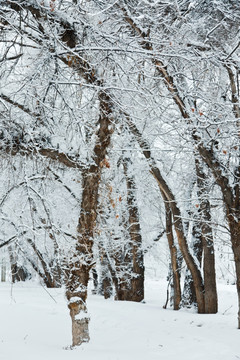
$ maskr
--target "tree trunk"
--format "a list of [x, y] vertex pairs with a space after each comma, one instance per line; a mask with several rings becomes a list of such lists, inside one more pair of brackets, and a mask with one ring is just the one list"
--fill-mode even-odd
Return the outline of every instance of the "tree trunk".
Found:
[[84, 260], [77, 261], [72, 261], [69, 267], [70, 275], [67, 284], [67, 288], [66, 295], [68, 302], [68, 307], [70, 310], [70, 314], [72, 322], [72, 345], [75, 346], [81, 345], [84, 342], [88, 342], [90, 338], [88, 326], [89, 322], [89, 317], [87, 311], [86, 301], [87, 297], [87, 291], [89, 276], [90, 269], [90, 265], [84, 263]]
[[136, 199], [136, 185], [133, 176], [130, 177], [128, 167], [131, 160], [126, 158], [123, 161], [124, 174], [125, 174], [127, 186], [127, 200], [129, 217], [128, 221], [129, 233], [131, 239], [132, 247], [132, 263], [133, 277], [130, 281], [130, 292], [129, 301], [141, 302], [144, 298], [144, 257], [142, 249], [142, 240], [138, 209]]
[[[202, 235], [204, 255], [203, 265], [204, 277], [205, 299], [205, 313], [217, 313], [218, 309], [218, 301], [216, 284], [215, 261], [215, 257], [213, 239], [211, 226], [207, 222], [203, 222], [201, 227], [202, 229]], [[206, 211], [205, 216], [205, 221], [207, 221], [207, 216], [209, 216], [209, 222], [211, 219], [210, 214], [209, 209], [210, 211], [210, 204], [206, 199], [206, 202], [201, 204], [202, 210]]]
[[230, 214], [228, 216], [229, 225], [231, 236], [232, 248], [234, 256], [235, 267], [236, 275], [236, 283], [238, 299], [238, 329], [240, 329], [240, 221], [236, 222], [234, 218], [234, 215]]
[[115, 251], [114, 258], [116, 270], [115, 277], [113, 273], [113, 280], [115, 287], [116, 292], [115, 296], [115, 300], [122, 301], [132, 301], [132, 285], [131, 280], [132, 282], [133, 263], [133, 259], [132, 248], [128, 247], [133, 245], [128, 242], [126, 249], [119, 249], [119, 251]]
[[107, 299], [111, 297], [113, 293], [112, 278], [111, 272], [109, 268], [110, 267], [109, 260], [108, 256], [105, 249], [102, 246], [100, 255], [101, 261], [101, 276], [100, 293], [105, 297], [103, 298]]
[[217, 313], [218, 309], [218, 302], [216, 282], [215, 259], [214, 244], [212, 230], [211, 225], [211, 216], [210, 203], [208, 199], [208, 192], [206, 189], [206, 176], [202, 168], [198, 159], [195, 159], [197, 179], [198, 190], [198, 194], [200, 202], [200, 226], [202, 234], [202, 241], [204, 257], [203, 260], [204, 284], [205, 292], [205, 313]]
[[104, 91], [100, 91], [99, 96], [100, 107], [99, 124], [99, 128], [96, 135], [96, 143], [94, 149], [94, 160], [95, 164], [83, 171], [83, 190], [81, 204], [81, 210], [79, 220], [77, 242], [75, 252], [70, 261], [68, 279], [66, 286], [66, 295], [72, 321], [72, 345], [77, 346], [89, 341], [89, 319], [86, 302], [87, 296], [87, 290], [90, 270], [94, 264], [92, 247], [93, 247], [94, 230], [96, 226], [97, 210], [99, 190], [99, 184], [101, 180], [101, 172], [106, 160], [106, 156], [109, 145], [112, 132], [111, 127], [112, 123], [111, 119], [112, 107], [111, 99]]
[[1, 269], [1, 282], [6, 282], [6, 262], [5, 258], [2, 258]]
[[[192, 244], [191, 244], [193, 251], [193, 253], [198, 262], [199, 268], [201, 268], [202, 258], [203, 248], [202, 243], [202, 239], [200, 225], [198, 219], [194, 219], [192, 230]], [[190, 306], [193, 304], [197, 305], [197, 301], [196, 296], [193, 279], [190, 270], [187, 268], [186, 270], [184, 283], [183, 298], [183, 304], [186, 306]]]
[[179, 310], [181, 299], [181, 294], [180, 273], [180, 268], [178, 258], [177, 249], [174, 243], [174, 238], [172, 228], [172, 216], [170, 207], [164, 194], [162, 194], [165, 201], [165, 207], [166, 229], [166, 234], [167, 236], [170, 253], [171, 260], [171, 264], [173, 279], [173, 302], [174, 310]]
[[92, 291], [92, 294], [97, 294], [99, 290], [99, 283], [98, 274], [96, 268], [94, 268], [96, 267], [92, 268], [93, 284], [94, 287]]

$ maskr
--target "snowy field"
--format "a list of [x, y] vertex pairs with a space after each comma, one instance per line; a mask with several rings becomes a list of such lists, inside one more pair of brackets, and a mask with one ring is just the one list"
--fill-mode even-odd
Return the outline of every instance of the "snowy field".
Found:
[[51, 289], [46, 291], [43, 287], [33, 282], [23, 283], [12, 286], [8, 283], [0, 283], [0, 360], [81, 360], [177, 360], [195, 360], [233, 360], [240, 359], [240, 330], [237, 330], [237, 300], [235, 286], [231, 285], [218, 285], [219, 295], [219, 313], [215, 315], [198, 315], [192, 310], [181, 310], [177, 312], [170, 309], [164, 310], [162, 306], [165, 302], [166, 296], [166, 282], [150, 280], [146, 284], [146, 303], [116, 302], [112, 300], [105, 300], [99, 296], [90, 295], [88, 301], [91, 317], [91, 342], [73, 350], [65, 349], [71, 342], [71, 324], [62, 289]]

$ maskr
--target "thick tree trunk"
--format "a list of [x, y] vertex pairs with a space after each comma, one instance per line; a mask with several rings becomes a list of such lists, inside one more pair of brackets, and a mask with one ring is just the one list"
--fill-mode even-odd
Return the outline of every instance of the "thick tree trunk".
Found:
[[100, 177], [100, 170], [93, 166], [83, 174], [83, 190], [81, 206], [81, 212], [79, 220], [78, 231], [79, 234], [75, 253], [70, 261], [69, 268], [69, 276], [66, 287], [66, 295], [68, 302], [68, 306], [70, 310], [70, 314], [72, 321], [72, 345], [75, 346], [89, 341], [89, 335], [88, 328], [89, 318], [86, 304], [88, 283], [90, 270], [93, 265], [93, 256], [92, 251], [94, 232], [96, 220], [96, 212], [98, 197], [98, 189]]
[[90, 268], [91, 268], [89, 264], [84, 264], [85, 260], [76, 261], [71, 262], [69, 269], [70, 273], [70, 276], [68, 280], [67, 287], [66, 295], [68, 302], [68, 306], [70, 310], [70, 314], [72, 322], [72, 345], [75, 346], [81, 345], [84, 342], [88, 342], [90, 338], [88, 326], [89, 322], [89, 317], [87, 311], [86, 301], [87, 297], [87, 291], [89, 276]]
[[93, 250], [92, 252], [94, 233], [96, 225], [99, 185], [101, 178], [101, 172], [106, 160], [106, 156], [109, 145], [112, 132], [111, 128], [112, 124], [111, 120], [112, 106], [111, 99], [104, 91], [100, 91], [99, 96], [100, 107], [99, 126], [96, 136], [96, 143], [94, 149], [94, 160], [95, 164], [91, 166], [83, 172], [83, 190], [81, 204], [81, 209], [78, 227], [78, 235], [75, 253], [70, 261], [68, 279], [66, 286], [66, 295], [72, 321], [72, 345], [77, 346], [89, 341], [89, 328], [88, 330], [89, 319], [86, 302], [89, 273], [93, 265]]

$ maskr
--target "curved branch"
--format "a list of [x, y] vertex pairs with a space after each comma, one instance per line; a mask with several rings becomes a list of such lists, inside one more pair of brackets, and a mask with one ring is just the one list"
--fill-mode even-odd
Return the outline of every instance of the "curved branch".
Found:
[[51, 160], [57, 161], [57, 162], [62, 164], [69, 168], [74, 168], [82, 170], [85, 168], [83, 164], [73, 157], [63, 152], [60, 152], [57, 150], [49, 148], [41, 148], [33, 147], [31, 144], [28, 148], [26, 145], [12, 143], [6, 146], [0, 146], [0, 151], [2, 151], [13, 156], [15, 156], [19, 154], [22, 155], [40, 155], [47, 158]]
[[2, 94], [0, 94], [0, 99], [2, 99], [10, 104], [15, 106], [16, 107], [20, 109], [29, 115], [36, 117], [40, 117], [40, 114], [39, 113], [35, 113], [31, 111], [31, 110], [27, 108], [23, 105], [18, 103], [19, 102], [14, 101], [6, 95]]

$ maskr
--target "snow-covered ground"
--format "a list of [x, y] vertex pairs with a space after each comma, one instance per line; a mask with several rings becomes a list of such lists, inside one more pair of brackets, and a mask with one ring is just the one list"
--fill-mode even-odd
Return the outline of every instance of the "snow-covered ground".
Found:
[[0, 283], [0, 360], [81, 360], [170, 360], [174, 359], [183, 360], [233, 360], [240, 359], [240, 330], [237, 330], [237, 300], [235, 286], [231, 285], [218, 285], [219, 295], [219, 313], [215, 315], [199, 315], [191, 309], [187, 310], [174, 311], [170, 309], [164, 310], [162, 306], [165, 302], [166, 296], [166, 281], [147, 280], [146, 285], [146, 303], [118, 302], [111, 300], [105, 300], [99, 296], [90, 295], [88, 301], [91, 317], [91, 342], [73, 350], [65, 349], [71, 342], [71, 324], [62, 289], [50, 289], [46, 290], [35, 282], [21, 283], [14, 285], [7, 283]]

